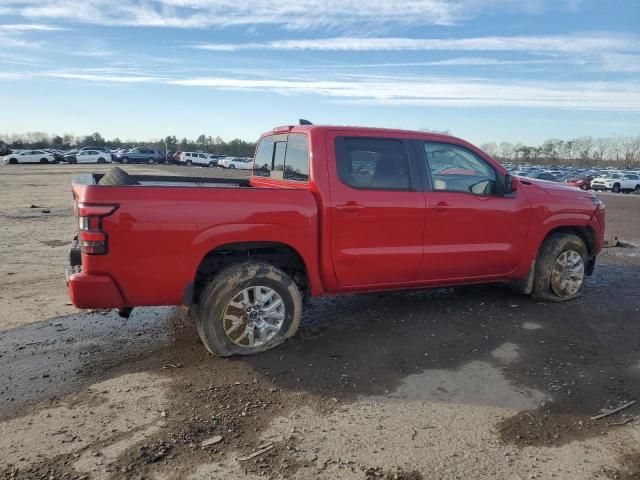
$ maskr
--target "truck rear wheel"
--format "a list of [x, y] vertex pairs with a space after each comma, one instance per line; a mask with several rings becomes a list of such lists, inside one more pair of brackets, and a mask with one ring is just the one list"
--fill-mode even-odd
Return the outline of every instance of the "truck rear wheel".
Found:
[[197, 327], [201, 340], [209, 352], [222, 357], [237, 355], [250, 355], [262, 352], [275, 347], [294, 335], [299, 326], [302, 309], [302, 299], [298, 287], [286, 273], [271, 264], [260, 262], [246, 262], [229, 266], [217, 274], [205, 288], [201, 294], [197, 310]]
[[588, 259], [588, 253], [585, 243], [577, 236], [572, 234], [556, 233], [549, 236], [542, 245], [536, 260], [532, 296], [535, 300], [551, 302], [560, 302], [577, 298], [582, 295], [586, 276], [586, 266]]

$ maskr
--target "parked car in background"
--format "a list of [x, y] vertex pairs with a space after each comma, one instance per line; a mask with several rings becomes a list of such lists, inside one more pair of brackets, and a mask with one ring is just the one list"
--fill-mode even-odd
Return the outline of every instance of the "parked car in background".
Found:
[[45, 149], [44, 151], [48, 152], [54, 156], [54, 160], [53, 163], [59, 163], [64, 161], [64, 157], [63, 153], [57, 150], [51, 149]]
[[200, 152], [182, 152], [180, 158], [180, 162], [188, 166], [195, 165], [212, 167], [217, 166], [217, 160], [209, 158], [209, 154], [204, 153]]
[[111, 163], [111, 154], [103, 151], [95, 150], [82, 150], [75, 154], [73, 163], [101, 163], [99, 164]]
[[225, 157], [218, 160], [218, 166], [229, 169], [236, 169], [249, 170], [253, 168], [253, 158], [237, 157]]
[[587, 190], [591, 189], [591, 185], [592, 177], [588, 176], [582, 176], [580, 177], [570, 177], [564, 181], [565, 183], [574, 186], [583, 190]]
[[538, 172], [533, 174], [528, 177], [542, 180], [557, 182], [558, 178], [552, 173], [543, 171], [544, 172]]
[[25, 150], [12, 153], [4, 157], [4, 162], [8, 164], [29, 163], [53, 163], [55, 159], [54, 155], [44, 150]]
[[182, 152], [180, 151], [176, 151], [168, 160], [169, 163], [175, 164], [179, 164], [181, 163], [180, 159]]
[[158, 150], [143, 148], [134, 148], [116, 155], [115, 156], [114, 161], [121, 163], [141, 163], [156, 164], [164, 161], [164, 153]]
[[617, 193], [627, 191], [640, 191], [640, 175], [632, 173], [609, 173], [609, 174], [599, 177], [593, 179], [591, 183], [591, 188], [594, 190], [608, 190]]
[[209, 164], [209, 166], [216, 167], [218, 166], [218, 161], [222, 158], [224, 158], [224, 155], [211, 154], [207, 154], [210, 161]]

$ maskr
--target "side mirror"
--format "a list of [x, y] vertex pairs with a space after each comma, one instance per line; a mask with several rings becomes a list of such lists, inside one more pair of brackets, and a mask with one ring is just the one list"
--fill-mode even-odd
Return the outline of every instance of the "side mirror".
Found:
[[509, 194], [517, 191], [518, 190], [519, 180], [515, 177], [509, 174], [505, 175], [504, 192], [505, 194]]

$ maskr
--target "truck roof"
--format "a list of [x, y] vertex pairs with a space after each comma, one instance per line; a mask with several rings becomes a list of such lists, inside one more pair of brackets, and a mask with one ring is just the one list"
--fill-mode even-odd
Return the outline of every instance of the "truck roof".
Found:
[[275, 127], [269, 131], [262, 134], [261, 137], [276, 133], [301, 132], [307, 132], [313, 130], [319, 130], [344, 129], [361, 132], [382, 133], [407, 134], [424, 136], [430, 139], [447, 141], [454, 140], [458, 142], [468, 143], [464, 140], [455, 136], [439, 133], [420, 131], [401, 129], [395, 129], [376, 127], [370, 127], [343, 125], [286, 125]]

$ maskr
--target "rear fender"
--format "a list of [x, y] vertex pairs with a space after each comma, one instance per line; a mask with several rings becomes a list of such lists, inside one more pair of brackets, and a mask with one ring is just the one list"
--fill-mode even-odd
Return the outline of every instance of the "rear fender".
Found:
[[318, 270], [316, 236], [311, 233], [316, 231], [311, 226], [306, 235], [287, 226], [271, 224], [243, 223], [241, 224], [224, 224], [211, 227], [199, 233], [193, 242], [192, 247], [198, 258], [191, 276], [195, 278], [198, 267], [207, 254], [221, 246], [232, 243], [267, 242], [281, 243], [294, 249], [300, 256], [305, 264], [312, 295], [322, 295], [323, 289]]

